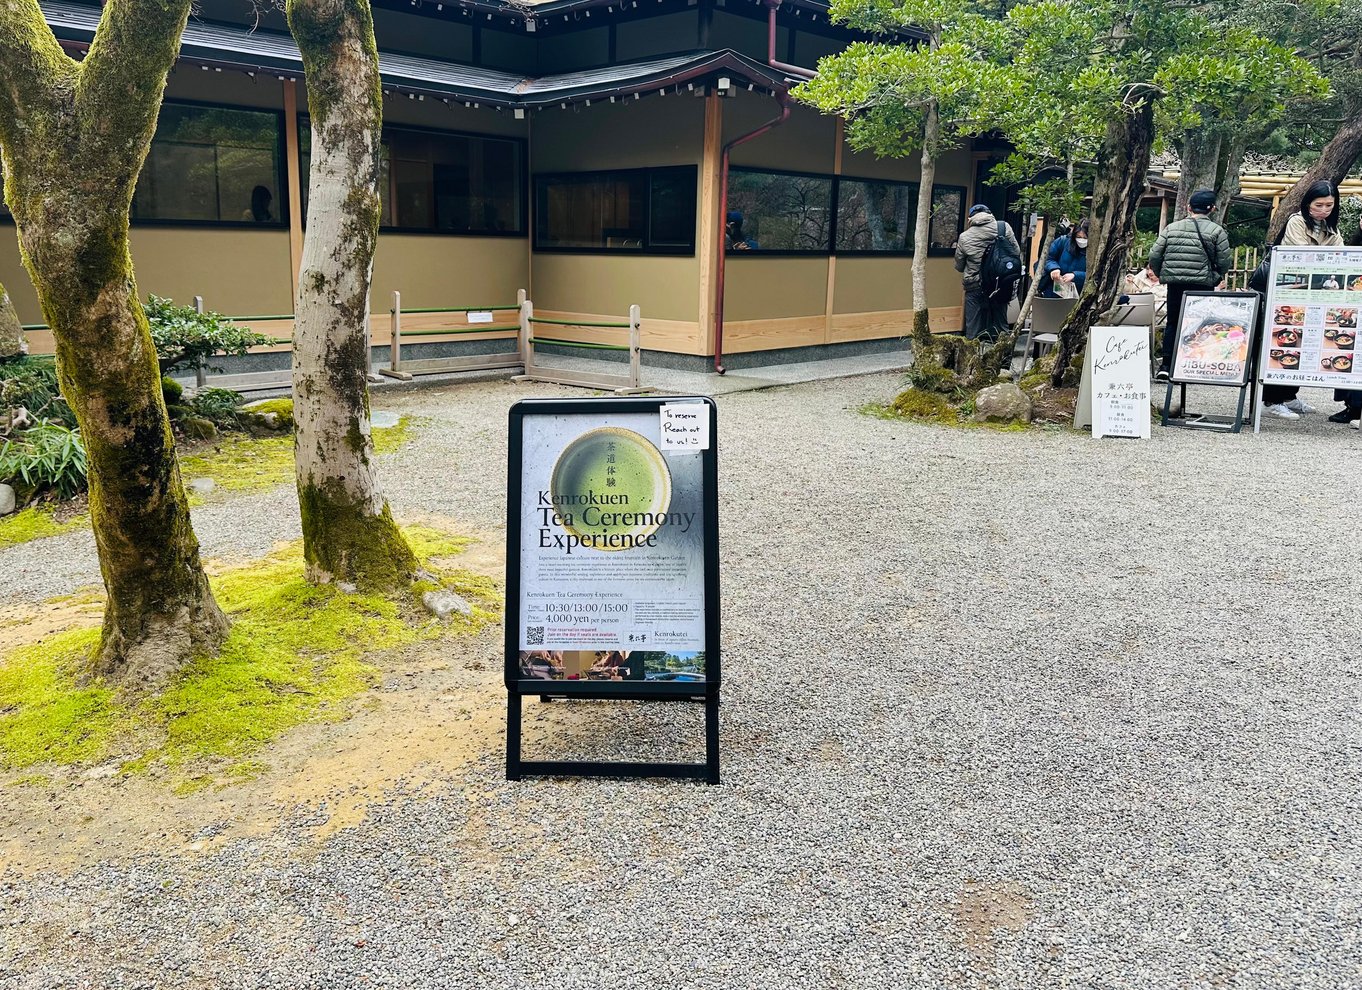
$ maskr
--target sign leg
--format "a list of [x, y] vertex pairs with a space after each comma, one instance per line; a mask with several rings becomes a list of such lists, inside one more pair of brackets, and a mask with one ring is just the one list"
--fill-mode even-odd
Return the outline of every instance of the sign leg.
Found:
[[706, 748], [707, 782], [712, 785], [718, 785], [720, 781], [719, 742], [719, 699], [717, 695], [712, 695], [706, 699]]
[[506, 776], [508, 780], [522, 780], [521, 753], [521, 695], [514, 691], [508, 691], [507, 734], [507, 761]]

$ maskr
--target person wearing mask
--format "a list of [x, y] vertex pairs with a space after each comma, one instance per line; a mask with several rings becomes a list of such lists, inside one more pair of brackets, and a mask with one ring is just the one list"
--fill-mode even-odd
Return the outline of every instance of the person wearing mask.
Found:
[[1075, 298], [1082, 292], [1086, 275], [1086, 248], [1088, 244], [1088, 222], [1085, 218], [1068, 235], [1056, 237], [1051, 246], [1044, 267], [1044, 273], [1040, 295], [1050, 298]]
[[1214, 191], [1202, 189], [1191, 196], [1188, 216], [1167, 225], [1159, 235], [1150, 254], [1148, 266], [1167, 287], [1167, 326], [1164, 333], [1161, 362], [1156, 375], [1157, 380], [1165, 381], [1169, 379], [1183, 295], [1187, 290], [1211, 290], [1220, 284], [1232, 266], [1232, 255], [1228, 235], [1224, 228], [1209, 217], [1215, 203]]
[[[1344, 242], [1339, 230], [1339, 201], [1334, 187], [1328, 180], [1322, 180], [1309, 187], [1302, 199], [1299, 211], [1289, 219], [1278, 243], [1287, 246], [1343, 246]], [[1263, 411], [1271, 416], [1284, 419], [1298, 419], [1300, 415], [1313, 413], [1317, 410], [1299, 397], [1299, 386], [1265, 384], [1262, 393]]]
[[1008, 299], [991, 299], [981, 289], [981, 267], [986, 253], [1001, 232], [1007, 238], [1016, 254], [1020, 256], [1020, 246], [1010, 226], [995, 219], [986, 204], [975, 204], [969, 211], [966, 228], [959, 237], [955, 252], [955, 268], [961, 273], [965, 294], [964, 317], [966, 338], [972, 340], [980, 338], [997, 339], [1008, 327], [1007, 313]]

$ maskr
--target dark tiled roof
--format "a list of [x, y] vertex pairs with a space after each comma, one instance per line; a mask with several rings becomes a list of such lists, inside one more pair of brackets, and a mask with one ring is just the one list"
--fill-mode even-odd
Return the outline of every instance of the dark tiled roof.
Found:
[[[503, 107], [534, 107], [563, 101], [644, 92], [723, 72], [767, 88], [783, 88], [784, 74], [732, 50], [686, 52], [651, 59], [534, 78], [518, 74], [406, 55], [380, 53], [380, 73], [386, 87]], [[201, 62], [302, 77], [302, 60], [293, 39], [289, 35], [190, 21], [182, 38], [180, 57]], [[100, 8], [50, 0], [44, 0], [41, 9], [59, 39], [84, 43], [92, 38], [100, 17]]]

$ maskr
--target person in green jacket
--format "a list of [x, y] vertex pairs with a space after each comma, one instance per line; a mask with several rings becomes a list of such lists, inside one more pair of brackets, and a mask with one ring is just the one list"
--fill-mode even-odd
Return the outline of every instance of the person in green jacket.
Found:
[[1188, 216], [1167, 226], [1159, 235], [1150, 255], [1149, 267], [1168, 288], [1167, 305], [1167, 324], [1164, 334], [1161, 363], [1156, 376], [1161, 381], [1169, 378], [1183, 295], [1187, 290], [1211, 290], [1220, 284], [1232, 266], [1232, 254], [1227, 231], [1209, 217], [1216, 199], [1214, 191], [1202, 189], [1195, 192], [1190, 199]]

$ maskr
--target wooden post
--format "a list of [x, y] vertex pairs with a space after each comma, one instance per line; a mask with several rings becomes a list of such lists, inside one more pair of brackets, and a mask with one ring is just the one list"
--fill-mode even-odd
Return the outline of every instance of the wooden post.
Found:
[[411, 381], [412, 375], [401, 369], [401, 315], [400, 292], [395, 290], [392, 294], [392, 307], [390, 311], [390, 333], [391, 337], [390, 350], [390, 367], [382, 370], [382, 374], [401, 380]]
[[1160, 211], [1158, 229], [1160, 233], [1166, 228], [1168, 221], [1168, 200], [1166, 196], [1160, 195]]
[[[206, 385], [206, 370], [204, 361], [202, 357], [197, 360], [195, 369], [196, 377], [196, 388], [201, 389]], [[204, 301], [202, 296], [197, 295], [193, 297], [193, 304], [195, 312], [199, 314], [204, 313]]]
[[533, 303], [527, 298], [523, 298], [520, 307], [520, 339], [521, 355], [524, 368], [525, 376], [533, 375], [534, 347], [532, 333]]
[[699, 179], [699, 225], [697, 233], [697, 259], [699, 263], [698, 307], [697, 311], [699, 354], [713, 354], [715, 294], [718, 262], [718, 238], [723, 235], [725, 218], [720, 217], [720, 179], [722, 136], [722, 102], [716, 92], [705, 96], [705, 111], [701, 163]]
[[[823, 343], [831, 343], [835, 293], [837, 255], [835, 251], [828, 257], [828, 266], [825, 299], [825, 331]], [[841, 176], [843, 163], [844, 120], [839, 115], [835, 120], [835, 139], [833, 172], [834, 176]], [[836, 233], [834, 230], [833, 235], [835, 240]]]
[[285, 125], [285, 158], [288, 192], [291, 271], [292, 308], [295, 312], [304, 235], [303, 231], [302, 188], [300, 168], [300, 145], [298, 125], [297, 81], [290, 79], [283, 82], [283, 94]]

